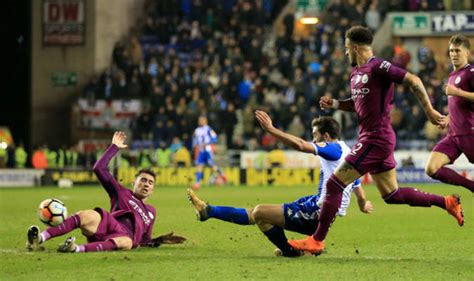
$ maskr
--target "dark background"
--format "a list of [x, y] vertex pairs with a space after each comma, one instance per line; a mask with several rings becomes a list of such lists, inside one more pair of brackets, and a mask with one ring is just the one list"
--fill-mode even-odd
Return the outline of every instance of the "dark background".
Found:
[[3, 48], [3, 54], [4, 62], [2, 66], [2, 79], [1, 83], [0, 118], [0, 126], [8, 126], [12, 133], [15, 143], [22, 141], [29, 147], [30, 116], [31, 108], [31, 0], [7, 0], [2, 2], [0, 25], [0, 33], [2, 38]]

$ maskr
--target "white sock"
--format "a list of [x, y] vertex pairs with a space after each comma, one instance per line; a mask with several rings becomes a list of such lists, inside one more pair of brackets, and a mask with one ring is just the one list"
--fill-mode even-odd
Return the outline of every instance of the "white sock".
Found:
[[39, 244], [42, 244], [45, 240], [45, 238], [42, 232], [41, 234], [40, 232], [39, 237]]

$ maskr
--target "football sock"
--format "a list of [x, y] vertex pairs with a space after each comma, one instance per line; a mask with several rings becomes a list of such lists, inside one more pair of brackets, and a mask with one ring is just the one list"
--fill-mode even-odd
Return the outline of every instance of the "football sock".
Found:
[[424, 192], [415, 188], [405, 187], [401, 187], [396, 190], [387, 196], [383, 198], [386, 203], [391, 204], [407, 204], [411, 206], [427, 207], [431, 207], [433, 205], [437, 206], [441, 208], [445, 209], [445, 201], [444, 197]]
[[195, 175], [195, 182], [199, 184], [201, 181], [203, 177], [203, 172], [196, 172]]
[[90, 243], [82, 245], [77, 246], [76, 248], [76, 252], [92, 252], [111, 251], [112, 251], [118, 248], [113, 240], [106, 240], [108, 241], [103, 241]]
[[64, 222], [57, 226], [48, 228], [47, 230], [43, 231], [40, 235], [40, 242], [42, 243], [52, 238], [63, 235], [70, 232], [75, 229], [80, 227], [80, 219], [79, 215], [75, 214], [67, 218]]
[[474, 192], [474, 181], [468, 179], [451, 169], [445, 167], [441, 167], [436, 173], [431, 176], [433, 178], [441, 181], [445, 183], [453, 185], [462, 186], [466, 188], [472, 192]]
[[326, 184], [326, 188], [327, 192], [320, 210], [319, 223], [316, 231], [313, 235], [313, 238], [318, 241], [323, 241], [326, 237], [330, 227], [334, 220], [337, 212], [341, 204], [343, 192], [345, 184], [341, 181], [333, 174], [329, 179]]
[[283, 255], [288, 255], [293, 252], [295, 252], [295, 250], [288, 244], [287, 239], [284, 232], [282, 228], [275, 226], [273, 226], [270, 230], [263, 232], [272, 243], [280, 249], [283, 253]]
[[245, 208], [241, 208], [222, 206], [214, 206], [208, 205], [208, 209], [207, 211], [209, 218], [214, 218], [225, 221], [237, 224], [244, 225], [248, 225], [249, 223], [249, 218], [247, 212]]

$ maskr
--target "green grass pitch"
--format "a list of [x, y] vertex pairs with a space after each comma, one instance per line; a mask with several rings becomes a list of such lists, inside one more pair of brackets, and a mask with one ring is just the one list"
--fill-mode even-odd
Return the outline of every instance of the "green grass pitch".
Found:
[[[26, 230], [29, 225], [36, 224], [45, 229], [37, 217], [36, 208], [40, 201], [47, 198], [55, 197], [64, 201], [70, 213], [99, 206], [110, 208], [107, 194], [99, 187], [75, 187], [71, 189], [59, 189], [55, 187], [19, 189], [0, 189], [0, 280], [242, 280], [474, 280], [474, 196], [464, 189], [440, 184], [436, 185], [415, 185], [426, 191], [441, 194], [457, 193], [461, 195], [466, 220], [465, 227], [459, 227], [454, 219], [443, 210], [436, 208], [414, 208], [384, 204], [375, 188], [369, 185], [365, 186], [368, 198], [374, 203], [375, 211], [371, 216], [358, 211], [354, 198], [347, 216], [336, 220], [327, 239], [327, 252], [319, 257], [308, 256], [290, 259], [273, 256], [274, 247], [260, 232], [256, 226], [240, 226], [211, 219], [206, 222], [198, 222], [185, 194], [185, 187], [157, 187], [150, 201], [157, 209], [157, 219], [154, 230], [154, 236], [172, 231], [187, 237], [188, 241], [182, 245], [165, 245], [157, 249], [141, 248], [126, 252], [93, 253], [85, 254], [61, 254], [56, 252], [57, 247], [66, 237], [58, 238], [48, 241], [44, 252], [29, 252], [25, 250]], [[205, 187], [198, 192], [199, 196], [215, 205], [226, 205], [247, 207], [262, 203], [284, 203], [314, 192], [315, 187], [306, 186], [252, 187]], [[80, 243], [86, 242], [77, 229], [74, 233]], [[299, 238], [303, 235], [287, 232], [288, 238]]]

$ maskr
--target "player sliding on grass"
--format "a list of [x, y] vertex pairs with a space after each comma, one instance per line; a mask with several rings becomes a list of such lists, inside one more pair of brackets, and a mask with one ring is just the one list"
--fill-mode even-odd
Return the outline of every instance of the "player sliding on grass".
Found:
[[[274, 254], [289, 257], [300, 256], [303, 252], [294, 250], [288, 243], [283, 229], [298, 232], [304, 234], [310, 234], [314, 232], [318, 223], [319, 206], [326, 193], [325, 184], [334, 169], [349, 151], [349, 147], [344, 142], [339, 140], [340, 128], [339, 124], [331, 117], [323, 117], [317, 118], [312, 121], [313, 142], [308, 142], [273, 127], [271, 118], [265, 112], [257, 110], [255, 115], [263, 129], [271, 134], [286, 145], [298, 151], [319, 155], [321, 160], [321, 173], [318, 194], [303, 197], [291, 203], [281, 204], [261, 204], [249, 209], [221, 206], [212, 206], [199, 199], [192, 190], [188, 188], [188, 196], [195, 210], [199, 220], [204, 221], [210, 218], [214, 218], [242, 225], [250, 225], [257, 224], [260, 229], [277, 248]], [[360, 210], [365, 213], [371, 213], [373, 209], [371, 202], [366, 200], [365, 193], [360, 184], [359, 179], [345, 189], [342, 202], [338, 210], [338, 215], [344, 216], [350, 202], [351, 190], [356, 194]]]
[[104, 154], [96, 163], [93, 168], [99, 180], [109, 195], [112, 209], [108, 212], [102, 208], [80, 211], [66, 219], [62, 224], [47, 229], [40, 234], [38, 226], [32, 226], [28, 229], [27, 238], [27, 249], [34, 250], [41, 248], [41, 244], [52, 238], [66, 234], [77, 228], [87, 237], [88, 243], [83, 245], [77, 245], [74, 237], [70, 237], [57, 249], [61, 252], [91, 252], [121, 250], [129, 250], [141, 246], [157, 247], [161, 244], [171, 244], [182, 243], [187, 239], [174, 235], [173, 232], [151, 239], [152, 229], [155, 221], [156, 213], [155, 208], [145, 202], [154, 191], [155, 175], [151, 169], [142, 169], [137, 174], [133, 186], [133, 192], [119, 184], [109, 171], [107, 167], [113, 156], [121, 149], [128, 147], [125, 143], [126, 135], [122, 132], [115, 132], [112, 139], [112, 143], [107, 149]]
[[470, 180], [451, 169], [444, 166], [452, 163], [463, 153], [465, 154], [470, 163], [474, 163], [474, 151], [473, 147], [474, 139], [474, 67], [467, 62], [470, 55], [470, 46], [469, 39], [459, 34], [452, 37], [449, 42], [449, 54], [454, 70], [449, 76], [448, 83], [445, 92], [448, 97], [448, 105], [449, 115], [445, 120], [446, 122], [441, 127], [448, 126], [448, 134], [434, 147], [427, 164], [426, 169], [426, 173], [433, 178], [449, 184], [462, 186], [474, 193], [474, 181]]
[[394, 83], [404, 83], [417, 96], [429, 120], [436, 125], [442, 125], [444, 116], [432, 108], [425, 89], [420, 79], [416, 76], [379, 58], [374, 57], [371, 45], [373, 37], [369, 29], [361, 26], [355, 26], [346, 31], [345, 52], [354, 68], [351, 74], [351, 99], [337, 101], [324, 96], [320, 100], [320, 104], [323, 109], [332, 108], [348, 111], [354, 111], [358, 114], [359, 130], [359, 136], [358, 141], [327, 182], [327, 194], [322, 205], [317, 229], [313, 235], [301, 240], [288, 240], [289, 244], [296, 249], [310, 252], [314, 254], [320, 254], [325, 248], [324, 241], [341, 203], [344, 188], [350, 183], [369, 172], [385, 202], [389, 204], [406, 204], [412, 206], [429, 207], [433, 205], [446, 210], [455, 218], [461, 227], [464, 221], [459, 196], [453, 195], [444, 197], [424, 192], [415, 188], [398, 186], [396, 174], [394, 152], [396, 140], [394, 131], [391, 126], [390, 113], [392, 106]]

